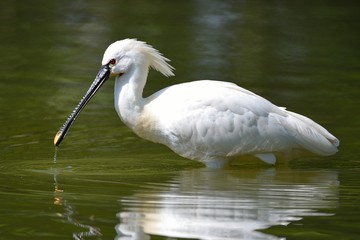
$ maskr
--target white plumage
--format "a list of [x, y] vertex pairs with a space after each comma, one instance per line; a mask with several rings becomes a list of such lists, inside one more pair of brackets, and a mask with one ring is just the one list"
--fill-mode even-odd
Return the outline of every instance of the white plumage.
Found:
[[276, 159], [274, 153], [289, 152], [295, 149], [304, 149], [317, 154], [326, 156], [336, 153], [339, 144], [339, 140], [318, 124], [308, 118], [276, 106], [267, 100], [255, 94], [232, 83], [206, 80], [190, 82], [171, 86], [157, 92], [146, 98], [141, 97], [146, 81], [150, 66], [166, 76], [173, 76], [172, 67], [167, 63], [168, 59], [164, 57], [155, 49], [143, 42], [132, 39], [126, 39], [111, 44], [105, 52], [102, 63], [104, 65], [109, 64], [111, 73], [116, 75], [115, 86], [115, 108], [122, 121], [138, 135], [148, 140], [166, 145], [178, 154], [186, 158], [202, 161], [209, 167], [221, 167], [237, 156], [250, 154], [256, 156], [266, 162], [274, 164]]

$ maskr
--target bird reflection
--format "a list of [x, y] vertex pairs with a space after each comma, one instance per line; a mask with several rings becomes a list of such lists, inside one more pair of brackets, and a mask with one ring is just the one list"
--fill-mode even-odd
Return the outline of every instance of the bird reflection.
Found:
[[338, 181], [336, 172], [280, 170], [271, 169], [263, 170], [236, 169], [232, 170], [214, 171], [207, 169], [197, 169], [183, 172], [177, 177], [166, 184], [150, 184], [130, 197], [121, 200], [124, 210], [117, 215], [120, 221], [116, 227], [117, 235], [115, 239], [120, 240], [131, 239], [135, 240], [150, 239], [152, 235], [183, 238], [209, 239], [283, 239], [280, 237], [257, 231], [277, 225], [287, 225], [292, 222], [300, 220], [305, 216], [331, 216], [331, 213], [321, 212], [321, 209], [337, 208], [338, 196]]
[[62, 206], [63, 208], [63, 213], [57, 213], [58, 216], [61, 217], [66, 220], [66, 222], [77, 227], [84, 229], [86, 229], [86, 231], [78, 232], [73, 233], [73, 239], [77, 240], [81, 240], [85, 238], [86, 237], [101, 236], [102, 235], [99, 229], [95, 227], [85, 224], [80, 223], [75, 217], [76, 213], [76, 209], [75, 208], [69, 201], [65, 199], [64, 194], [64, 192], [60, 187], [57, 180], [57, 175], [58, 177], [59, 171], [56, 169], [52, 169], [54, 170], [53, 177], [54, 181], [53, 202], [54, 205]]

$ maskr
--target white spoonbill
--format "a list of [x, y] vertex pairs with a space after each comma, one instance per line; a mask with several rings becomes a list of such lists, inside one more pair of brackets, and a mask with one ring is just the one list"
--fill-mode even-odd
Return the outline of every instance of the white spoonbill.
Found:
[[223, 166], [236, 157], [243, 155], [253, 155], [270, 164], [274, 164], [276, 160], [275, 154], [300, 149], [324, 156], [335, 154], [340, 141], [324, 128], [307, 117], [286, 110], [251, 92], [232, 83], [219, 81], [205, 80], [196, 81], [174, 85], [161, 90], [146, 98], [142, 96], [147, 79], [149, 68], [153, 68], [168, 77], [173, 75], [173, 67], [168, 64], [169, 60], [151, 46], [135, 39], [125, 39], [113, 43], [108, 47], [104, 54], [101, 67], [93, 83], [72, 113], [55, 136], [54, 145], [59, 146], [76, 117], [111, 74], [115, 76], [115, 108], [121, 120], [139, 136], [148, 140], [166, 145], [175, 152], [183, 157], [203, 162], [206, 166], [217, 168]]

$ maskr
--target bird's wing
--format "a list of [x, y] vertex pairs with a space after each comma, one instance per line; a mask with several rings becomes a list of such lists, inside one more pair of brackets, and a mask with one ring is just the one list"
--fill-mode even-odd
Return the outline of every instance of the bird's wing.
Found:
[[277, 116], [286, 116], [283, 109], [279, 108], [263, 98], [232, 83], [205, 80], [171, 86], [150, 97], [148, 107], [152, 109], [152, 112], [157, 112], [158, 121], [162, 126], [157, 129], [167, 136], [167, 142], [161, 142], [173, 148], [184, 146], [184, 151], [203, 152], [208, 154], [233, 156], [235, 155], [249, 153], [266, 153], [270, 151], [276, 151], [289, 145], [285, 138], [287, 133], [281, 125], [277, 124]]
[[288, 117], [284, 119], [280, 119], [281, 124], [285, 127], [289, 135], [293, 136], [293, 140], [296, 145], [300, 147], [308, 150], [314, 153], [325, 156], [332, 155], [338, 151], [337, 147], [339, 146], [339, 140], [320, 125], [308, 118], [299, 114], [287, 111]]

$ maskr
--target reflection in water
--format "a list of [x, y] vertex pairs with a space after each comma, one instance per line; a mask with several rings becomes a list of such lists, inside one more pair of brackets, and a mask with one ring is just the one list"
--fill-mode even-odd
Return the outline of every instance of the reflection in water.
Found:
[[59, 174], [58, 170], [55, 169], [54, 174], [54, 197], [53, 204], [55, 205], [62, 206], [64, 211], [63, 213], [57, 213], [57, 215], [61, 217], [68, 223], [75, 226], [84, 229], [86, 231], [73, 233], [73, 239], [77, 240], [81, 240], [85, 237], [101, 236], [102, 235], [99, 229], [95, 227], [85, 224], [80, 223], [79, 221], [75, 219], [76, 211], [76, 209], [71, 204], [68, 200], [66, 200], [64, 196], [64, 192], [59, 186], [57, 179], [58, 174]]
[[166, 184], [161, 185], [155, 184], [151, 185], [129, 197], [121, 200], [124, 210], [118, 214], [120, 222], [116, 227], [117, 239], [150, 239], [150, 235], [155, 235], [184, 238], [209, 239], [282, 239], [277, 237], [257, 231], [277, 225], [287, 225], [292, 222], [300, 220], [305, 216], [328, 216], [333, 214], [319, 212], [320, 209], [336, 208], [338, 202], [337, 173], [333, 172], [315, 172], [271, 169], [255, 171], [237, 169], [233, 170], [215, 171], [204, 169], [195, 170], [182, 172], [177, 178]]

